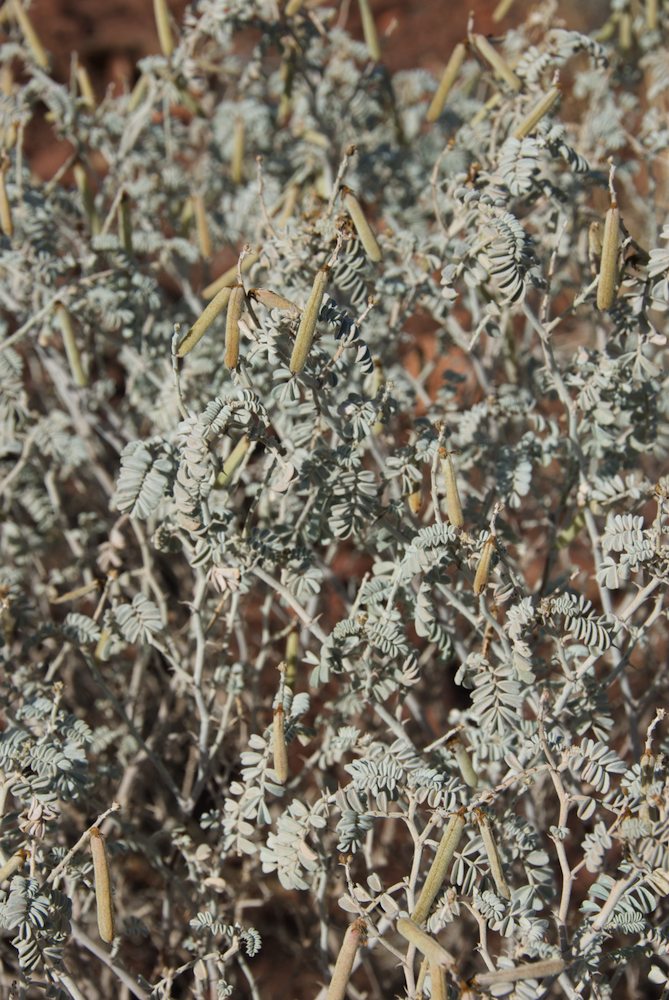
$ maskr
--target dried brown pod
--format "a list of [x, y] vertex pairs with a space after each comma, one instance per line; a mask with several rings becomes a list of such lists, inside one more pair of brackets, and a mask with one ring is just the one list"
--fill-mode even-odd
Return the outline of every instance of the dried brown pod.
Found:
[[347, 929], [335, 965], [325, 1000], [344, 1000], [358, 947], [365, 943], [366, 931], [366, 923], [363, 917], [358, 917]]
[[442, 473], [444, 480], [445, 494], [447, 515], [452, 525], [460, 530], [464, 524], [464, 518], [453, 464], [451, 454], [444, 449], [441, 449], [442, 458], [441, 463]]
[[98, 928], [101, 940], [107, 943], [111, 943], [114, 936], [114, 921], [112, 900], [110, 870], [103, 836], [97, 827], [93, 827], [90, 832], [90, 843], [93, 862], [95, 893], [96, 897]]
[[230, 369], [236, 368], [239, 362], [239, 349], [240, 339], [239, 322], [245, 298], [245, 291], [243, 285], [237, 283], [231, 290], [227, 306], [226, 319], [224, 364]]
[[496, 544], [496, 535], [492, 532], [485, 541], [482, 548], [477, 568], [473, 585], [474, 594], [479, 595], [485, 590], [488, 582], [492, 558]]
[[620, 216], [617, 203], [613, 202], [606, 213], [604, 227], [597, 293], [597, 306], [601, 311], [610, 309], [616, 297], [616, 290], [618, 278], [618, 267], [620, 224]]

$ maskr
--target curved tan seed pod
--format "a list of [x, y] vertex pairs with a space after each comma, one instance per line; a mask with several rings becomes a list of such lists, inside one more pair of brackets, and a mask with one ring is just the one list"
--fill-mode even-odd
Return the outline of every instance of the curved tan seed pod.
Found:
[[193, 349], [228, 303], [232, 289], [228, 287], [223, 287], [207, 306], [179, 343], [176, 352], [177, 357], [183, 357]]
[[466, 55], [466, 45], [461, 42], [456, 45], [443, 72], [439, 85], [433, 97], [426, 114], [426, 121], [432, 123], [439, 118], [444, 108], [448, 96], [464, 62]]
[[96, 107], [96, 101], [95, 94], [89, 74], [85, 66], [78, 63], [76, 70], [76, 76], [79, 89], [84, 105], [91, 111], [95, 111]]
[[490, 866], [490, 870], [498, 892], [504, 899], [510, 900], [511, 894], [504, 875], [499, 854], [487, 815], [477, 808], [474, 815], [479, 827], [483, 843]]
[[224, 487], [229, 484], [234, 474], [239, 467], [250, 445], [250, 440], [248, 436], [244, 435], [235, 446], [228, 457], [225, 461], [221, 470], [218, 474], [216, 480], [217, 486]]
[[295, 683], [297, 671], [299, 648], [299, 630], [296, 628], [291, 628], [286, 640], [285, 653], [285, 682], [288, 687], [293, 688]]
[[478, 775], [473, 766], [472, 761], [467, 749], [459, 739], [455, 739], [454, 754], [463, 779], [470, 788], [478, 788]]
[[161, 51], [166, 58], [170, 57], [174, 50], [174, 41], [171, 27], [169, 10], [167, 6], [166, 0], [154, 0], [154, 15]]
[[240, 340], [239, 321], [245, 299], [245, 291], [242, 285], [237, 284], [231, 290], [227, 307], [226, 319], [224, 364], [230, 369], [236, 368], [239, 362], [239, 344]]
[[605, 219], [599, 275], [597, 290], [597, 306], [601, 311], [610, 309], [615, 299], [618, 274], [618, 259], [620, 219], [617, 204], [613, 203], [607, 211]]
[[82, 164], [78, 163], [73, 166], [73, 172], [76, 184], [81, 196], [85, 213], [92, 233], [94, 235], [99, 235], [101, 228], [101, 224], [95, 206], [95, 199], [94, 192], [90, 184], [87, 173]]
[[79, 350], [77, 344], [72, 320], [68, 310], [62, 303], [56, 303], [55, 310], [57, 322], [62, 334], [67, 359], [73, 381], [78, 387], [83, 388], [88, 385], [88, 378], [84, 370]]
[[474, 977], [474, 984], [482, 989], [501, 983], [511, 983], [528, 979], [541, 979], [545, 977], [558, 975], [563, 972], [566, 966], [563, 959], [557, 958], [523, 964], [513, 968], [505, 969], [479, 974]]
[[464, 521], [462, 509], [454, 468], [450, 454], [441, 448], [442, 458], [441, 464], [442, 474], [444, 478], [445, 492], [447, 515], [451, 524], [460, 530], [464, 525]]
[[11, 239], [14, 231], [12, 213], [5, 182], [5, 177], [8, 164], [8, 157], [3, 157], [2, 165], [0, 163], [0, 227], [5, 235]]
[[473, 585], [473, 592], [478, 596], [484, 591], [487, 585], [489, 576], [492, 557], [495, 549], [496, 540], [496, 536], [491, 533], [486, 540], [483, 545]]
[[658, 24], [658, 5], [657, 0], [646, 0], [646, 26], [648, 31], [653, 31], [657, 30]]
[[[235, 264], [202, 290], [202, 294], [203, 298], [208, 299], [212, 298], [225, 287], [231, 288], [237, 281], [237, 264]], [[242, 258], [241, 269], [242, 274], [247, 273], [253, 265], [258, 261], [260, 255], [258, 251], [253, 251]]]
[[300, 372], [304, 365], [312, 344], [318, 318], [329, 274], [329, 267], [325, 265], [319, 269], [315, 276], [311, 292], [301, 317], [289, 365], [290, 371], [294, 374]]
[[236, 184], [240, 184], [243, 179], [244, 151], [245, 143], [245, 124], [243, 118], [239, 117], [235, 120], [233, 138], [233, 146], [230, 170], [232, 181]]
[[300, 312], [299, 308], [296, 304], [282, 296], [268, 289], [260, 288], [253, 288], [249, 290], [249, 297], [259, 302], [267, 308], [285, 312], [294, 317], [298, 316]]
[[445, 880], [449, 866], [459, 843], [465, 827], [464, 811], [460, 811], [451, 817], [445, 829], [415, 906], [412, 915], [412, 920], [419, 925], [426, 920], [432, 905], [440, 891]]
[[500, 0], [492, 15], [492, 20], [496, 23], [503, 19], [509, 12], [515, 0]]
[[422, 489], [420, 484], [415, 484], [415, 488], [407, 495], [407, 501], [409, 508], [413, 514], [417, 516], [420, 512], [422, 504]]
[[279, 784], [284, 785], [288, 779], [288, 763], [287, 748], [285, 740], [285, 713], [282, 705], [278, 705], [274, 712], [273, 723], [272, 745], [274, 768], [276, 779]]
[[517, 92], [520, 91], [522, 85], [520, 80], [503, 58], [491, 44], [486, 37], [480, 34], [472, 34], [471, 41], [481, 56], [491, 67], [496, 76], [501, 79], [513, 90]]
[[430, 962], [429, 968], [432, 987], [431, 988], [431, 1000], [446, 1000], [446, 984], [444, 967]]
[[24, 864], [28, 856], [27, 851], [20, 849], [12, 855], [5, 864], [0, 867], [0, 883], [8, 879], [20, 869]]
[[553, 107], [557, 102], [561, 95], [561, 91], [559, 87], [555, 86], [544, 95], [532, 108], [513, 133], [514, 138], [521, 140], [531, 133], [539, 122]]
[[206, 260], [212, 256], [212, 247], [204, 200], [201, 194], [195, 194], [192, 199], [199, 248], [202, 258]]
[[365, 943], [366, 923], [364, 919], [359, 916], [347, 929], [335, 965], [331, 981], [327, 991], [326, 1000], [344, 1000], [358, 946]]
[[27, 46], [31, 53], [36, 63], [44, 70], [48, 70], [49, 66], [49, 57], [40, 40], [27, 13], [19, 0], [12, 0], [10, 7], [19, 26]]
[[97, 909], [98, 928], [101, 940], [107, 943], [111, 943], [114, 936], [114, 923], [112, 903], [110, 870], [103, 836], [97, 827], [92, 827], [90, 834], [90, 843], [93, 862], [95, 890]]
[[128, 193], [124, 191], [119, 201], [117, 219], [119, 235], [124, 250], [129, 254], [133, 254], [132, 227], [132, 220], [130, 199]]
[[403, 937], [417, 948], [428, 960], [430, 964], [446, 967], [453, 967], [455, 963], [453, 956], [442, 947], [434, 938], [419, 927], [411, 918], [400, 918], [397, 922], [397, 930]]
[[364, 39], [371, 59], [375, 62], [380, 62], [382, 57], [375, 23], [372, 11], [368, 0], [358, 0]]
[[374, 234], [368, 222], [358, 199], [354, 192], [346, 186], [342, 186], [343, 201], [352, 220], [361, 243], [367, 255], [372, 262], [377, 263], [382, 260], [382, 252]]

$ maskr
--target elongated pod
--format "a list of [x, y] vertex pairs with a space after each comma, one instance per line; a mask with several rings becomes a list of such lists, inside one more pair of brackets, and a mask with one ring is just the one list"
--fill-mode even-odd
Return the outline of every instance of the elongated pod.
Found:
[[154, 15], [161, 51], [166, 58], [170, 57], [174, 49], [174, 41], [170, 24], [170, 19], [169, 10], [167, 6], [166, 0], [154, 0]]
[[273, 758], [275, 775], [278, 783], [284, 785], [288, 778], [288, 760], [286, 743], [285, 738], [285, 714], [283, 705], [279, 704], [274, 712], [273, 721], [272, 744]]
[[7, 862], [0, 867], [0, 883], [8, 879], [20, 869], [24, 864], [28, 856], [27, 852], [23, 849], [20, 849], [9, 858]]
[[601, 311], [610, 309], [615, 299], [618, 274], [618, 258], [620, 218], [617, 204], [613, 201], [606, 214], [604, 228], [597, 294], [597, 306]]
[[114, 922], [112, 902], [110, 870], [103, 836], [97, 827], [92, 827], [90, 835], [90, 842], [94, 871], [94, 879], [97, 910], [98, 928], [101, 940], [107, 943], [111, 943], [114, 936]]
[[439, 118], [443, 110], [450, 92], [457, 78], [466, 56], [466, 45], [461, 42], [455, 46], [442, 75], [440, 82], [426, 113], [426, 120], [431, 123]]
[[447, 515], [452, 525], [460, 530], [464, 524], [464, 519], [454, 467], [450, 453], [442, 449], [442, 460], [441, 464], [444, 480], [446, 504]]
[[443, 966], [432, 963], [429, 966], [431, 982], [431, 1000], [447, 1000], [445, 973]]
[[516, 139], [521, 140], [531, 133], [535, 128], [541, 119], [552, 109], [559, 99], [561, 95], [561, 91], [559, 87], [555, 86], [550, 89], [530, 110], [526, 116], [514, 131], [513, 135]]
[[348, 211], [362, 245], [367, 255], [372, 262], [377, 263], [382, 260], [382, 252], [356, 195], [350, 188], [342, 185], [343, 201]]
[[176, 350], [177, 357], [183, 357], [192, 350], [204, 335], [217, 317], [227, 306], [232, 289], [228, 287], [223, 287], [210, 302], [179, 343]]
[[318, 318], [329, 274], [329, 267], [325, 265], [319, 269], [315, 276], [311, 292], [302, 314], [289, 364], [290, 371], [294, 374], [300, 372], [304, 366], [306, 359], [311, 348]]
[[426, 919], [434, 901], [441, 890], [447, 874], [448, 869], [458, 845], [465, 827], [464, 813], [460, 811], [451, 817], [445, 829], [415, 906], [412, 915], [412, 920], [417, 924], [423, 923]]
[[9, 10], [12, 11], [22, 33], [27, 46], [36, 63], [44, 70], [48, 70], [49, 66], [49, 57], [38, 36], [29, 17], [20, 0], [13, 0], [9, 6]]
[[473, 984], [478, 987], [486, 989], [501, 983], [511, 983], [531, 979], [540, 979], [550, 976], [556, 976], [563, 972], [566, 966], [565, 960], [559, 958], [526, 963], [511, 968], [507, 968], [485, 973], [478, 974], [474, 977]]
[[364, 919], [359, 917], [347, 928], [328, 989], [326, 1000], [344, 1000], [358, 947], [365, 942], [366, 923]]
[[411, 918], [400, 918], [397, 922], [397, 930], [404, 938], [412, 944], [427, 958], [430, 965], [448, 967], [452, 968], [455, 964], [453, 956], [448, 952], [430, 935], [419, 927]]
[[376, 27], [372, 10], [370, 5], [369, 0], [358, 0], [361, 20], [363, 30], [363, 34], [370, 58], [375, 62], [381, 62], [381, 52]]
[[[202, 290], [202, 296], [206, 299], [211, 299], [220, 291], [225, 287], [229, 288], [236, 283], [237, 277], [237, 265], [235, 264]], [[244, 274], [249, 271], [253, 264], [257, 262], [260, 256], [257, 251], [253, 251], [244, 256], [241, 263], [241, 272]]]
[[231, 290], [227, 307], [225, 337], [225, 347], [224, 364], [230, 369], [236, 368], [239, 362], [239, 344], [240, 340], [239, 321], [245, 299], [245, 293], [243, 285], [237, 284]]
[[506, 83], [510, 88], [516, 92], [520, 90], [522, 85], [520, 80], [503, 58], [485, 36], [479, 34], [475, 34], [470, 37], [473, 44], [482, 57], [491, 67], [495, 75]]
[[244, 435], [235, 446], [225, 461], [221, 470], [216, 479], [216, 485], [220, 487], [228, 486], [231, 481], [234, 474], [241, 464], [249, 448], [250, 440], [248, 436]]
[[489, 863], [491, 872], [498, 894], [505, 899], [510, 900], [511, 893], [504, 875], [500, 857], [489, 820], [486, 814], [477, 808], [474, 813], [481, 835]]
[[88, 386], [88, 378], [84, 369], [77, 343], [74, 328], [70, 314], [65, 305], [59, 302], [55, 307], [56, 318], [62, 334], [67, 359], [73, 381], [78, 387], [82, 388]]
[[474, 594], [479, 595], [484, 591], [487, 585], [490, 571], [492, 557], [494, 552], [496, 541], [496, 537], [492, 532], [485, 541], [482, 548], [473, 585]]
[[3, 158], [3, 162], [0, 166], [0, 227], [6, 236], [12, 238], [14, 230], [11, 206], [6, 189], [5, 177], [7, 166], [7, 158]]
[[278, 311], [287, 312], [290, 316], [295, 317], [299, 315], [300, 309], [296, 304], [277, 293], [268, 289], [262, 288], [252, 288], [249, 292], [249, 297], [259, 302], [268, 309], [277, 309]]

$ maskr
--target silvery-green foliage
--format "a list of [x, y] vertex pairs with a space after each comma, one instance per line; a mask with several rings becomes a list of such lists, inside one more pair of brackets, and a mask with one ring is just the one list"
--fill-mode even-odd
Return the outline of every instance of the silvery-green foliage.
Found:
[[[393, 74], [348, 33], [335, 8], [200, 0], [173, 26], [174, 53], [140, 59], [138, 90], [109, 93], [93, 111], [70, 84], [40, 68], [13, 21], [0, 63], [22, 65], [21, 84], [1, 88], [2, 171], [14, 229], [0, 239], [0, 636], [2, 865], [24, 850], [0, 895], [5, 985], [20, 977], [25, 994], [109, 996], [122, 984], [139, 995], [274, 996], [274, 983], [253, 972], [286, 961], [326, 982], [345, 926], [336, 909], [366, 920], [368, 948], [354, 990], [416, 996], [418, 969], [394, 925], [411, 912], [454, 815], [465, 823], [424, 925], [458, 959], [446, 978], [453, 999], [475, 975], [500, 975], [490, 992], [516, 998], [639, 994], [650, 959], [666, 956], [669, 849], [666, 626], [669, 415], [666, 336], [669, 267], [666, 175], [667, 13], [651, 31], [638, 5], [613, 2], [598, 38], [554, 25], [554, 4], [534, 5], [531, 19], [490, 40], [517, 75], [519, 92], [500, 82], [472, 42], [438, 122], [423, 120], [436, 83], [424, 69]], [[245, 290], [237, 367], [223, 364], [224, 313], [183, 358], [173, 352], [206, 305], [204, 289], [247, 246], [258, 254], [250, 269], [239, 263]], [[109, 967], [96, 964], [93, 877], [83, 833], [100, 817], [111, 863], [119, 947]], [[53, 132], [75, 148], [81, 192], [69, 175], [43, 184], [9, 133], [47, 111]], [[614, 301], [608, 311], [595, 308], [600, 252], [591, 228], [608, 206], [614, 189], [622, 216]], [[295, 338], [319, 268], [328, 278], [304, 366], [290, 370]], [[375, 264], [341, 197], [340, 182], [355, 190], [383, 255]], [[557, 80], [563, 96], [523, 139], [518, 127]], [[563, 960], [560, 975], [506, 980], [515, 966]], [[148, 947], [141, 963], [125, 945], [140, 915]], [[464, 525], [445, 475], [446, 452], [452, 460]], [[200, 204], [215, 257], [203, 259]], [[64, 340], [62, 308], [71, 320], [75, 344]], [[635, 44], [625, 51], [619, 38], [629, 24]], [[265, 306], [260, 289], [289, 301]]]

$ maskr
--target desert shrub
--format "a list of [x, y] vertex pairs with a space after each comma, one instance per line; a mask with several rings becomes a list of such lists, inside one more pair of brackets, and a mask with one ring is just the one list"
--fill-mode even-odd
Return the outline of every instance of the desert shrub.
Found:
[[[3, 991], [11, 997], [135, 997], [418, 996], [607, 997], [649, 994], [667, 981], [669, 850], [666, 764], [667, 406], [667, 13], [654, 3], [617, 2], [594, 37], [572, 31], [549, 1], [500, 38], [486, 39], [472, 23], [441, 84], [425, 71], [388, 72], [365, 4], [363, 43], [346, 32], [337, 5], [199, 0], [177, 26], [156, 2], [162, 54], [140, 60], [134, 88], [96, 100], [76, 62], [69, 81], [56, 80], [19, 0], [11, 2], [1, 68], [0, 617]], [[27, 128], [42, 115], [73, 152], [49, 182], [37, 180], [23, 146]]]

